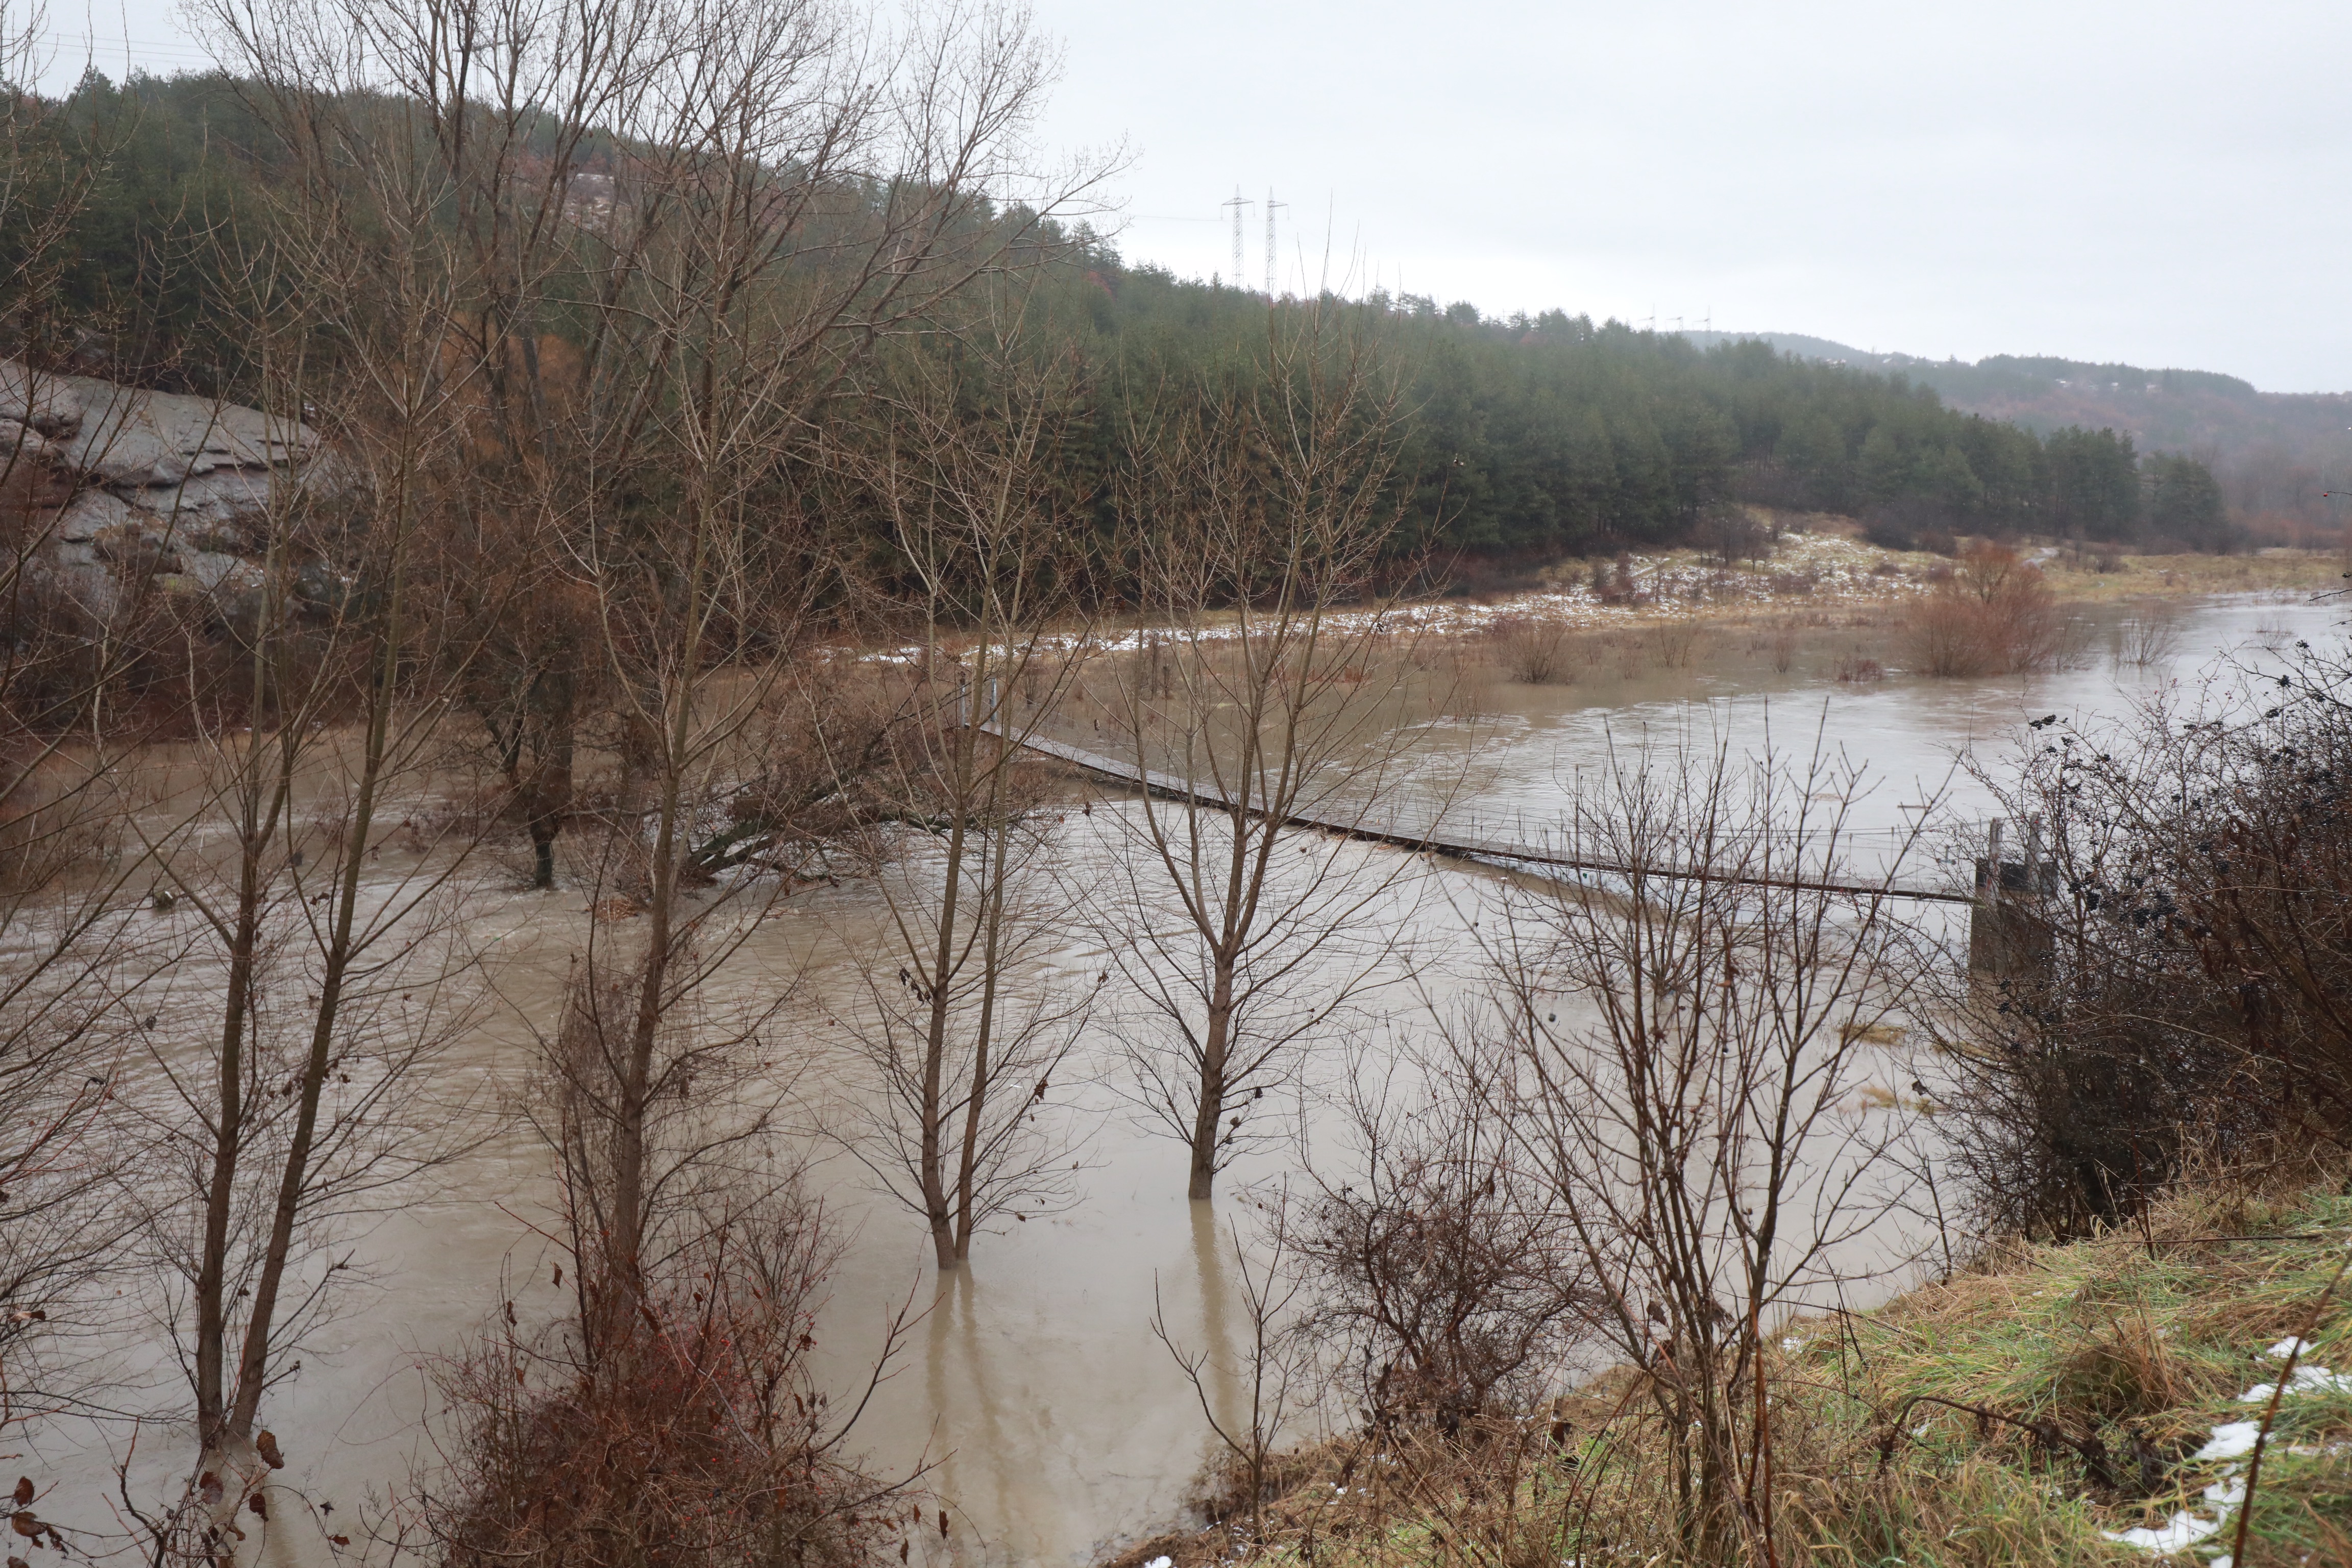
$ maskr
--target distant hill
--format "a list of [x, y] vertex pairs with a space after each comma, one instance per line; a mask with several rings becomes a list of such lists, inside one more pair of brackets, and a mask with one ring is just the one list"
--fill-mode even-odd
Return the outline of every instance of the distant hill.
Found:
[[2294, 519], [2306, 528], [2335, 528], [2343, 514], [2320, 493], [2352, 483], [2352, 394], [2265, 394], [2241, 378], [2213, 372], [2089, 363], [2048, 356], [1994, 355], [1972, 363], [1864, 350], [1804, 333], [1684, 332], [1698, 347], [1759, 338], [1785, 354], [1902, 377], [1933, 390], [1950, 407], [2019, 425], [2041, 434], [2071, 426], [2128, 433], [2141, 451], [2187, 453], [2205, 460], [2220, 478], [2232, 510], [2242, 518]]

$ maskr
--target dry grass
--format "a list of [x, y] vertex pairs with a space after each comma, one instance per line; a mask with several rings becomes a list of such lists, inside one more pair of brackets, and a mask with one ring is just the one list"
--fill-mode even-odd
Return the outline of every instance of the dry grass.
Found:
[[[2238, 1397], [2280, 1375], [2264, 1348], [2306, 1326], [2352, 1233], [2352, 1202], [2335, 1180], [2282, 1192], [2262, 1183], [2200, 1181], [2161, 1202], [2143, 1226], [2067, 1246], [2003, 1245], [1973, 1269], [1911, 1292], [1876, 1311], [1786, 1323], [1769, 1353], [1778, 1563], [1988, 1568], [2016, 1563], [2147, 1565], [2163, 1560], [2105, 1533], [2163, 1525], [2181, 1510], [2222, 1525], [2187, 1563], [2228, 1545], [2235, 1517], [2206, 1496], [2231, 1480], [2229, 1465], [2193, 1458], [2220, 1425], [2260, 1418], [2262, 1405]], [[1504, 1568], [1698, 1563], [1676, 1530], [1674, 1489], [1638, 1373], [1622, 1369], [1597, 1379], [1536, 1416], [1491, 1419], [1451, 1439], [1433, 1433], [1358, 1434], [1291, 1455], [1258, 1561], [1341, 1568], [1472, 1563]], [[2352, 1563], [2352, 1392], [2315, 1391], [2283, 1399], [2249, 1524], [2249, 1565]], [[1249, 1543], [1223, 1529], [1152, 1542], [1134, 1563], [1166, 1553], [1179, 1565], [1249, 1556]], [[2339, 1292], [2321, 1315], [2307, 1363], [2352, 1371], [2352, 1303]], [[2095, 1475], [2076, 1445], [2097, 1445], [2107, 1474]]]
[[2101, 571], [2096, 558], [2074, 559], [2062, 553], [2045, 563], [2053, 588], [2065, 600], [2094, 602], [2137, 598], [2154, 595], [2184, 597], [2231, 593], [2305, 594], [2344, 587], [2343, 574], [2352, 564], [2341, 551], [2279, 551], [2252, 555], [2124, 556], [2114, 559], [2113, 569]]

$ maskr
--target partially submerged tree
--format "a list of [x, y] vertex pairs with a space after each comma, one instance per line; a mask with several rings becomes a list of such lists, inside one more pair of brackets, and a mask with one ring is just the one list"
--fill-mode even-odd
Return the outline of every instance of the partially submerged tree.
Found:
[[[633, 860], [631, 896], [643, 913], [622, 962], [593, 956], [633, 992], [634, 1019], [610, 1058], [614, 1194], [598, 1260], [623, 1299], [635, 1289], [654, 1189], [642, 1142], [651, 1098], [670, 1075], [663, 1021], [731, 951], [723, 900], [691, 905], [691, 884], [709, 878], [708, 821], [732, 798], [758, 798], [755, 734], [803, 658], [835, 576], [793, 475], [813, 420], [882, 332], [914, 330], [950, 295], [1013, 256], [1036, 226], [989, 222], [995, 186], [1012, 178], [1046, 77], [1044, 58], [1017, 16], [990, 11], [955, 16], [871, 52], [829, 11], [782, 0], [748, 9], [682, 9], [665, 36], [670, 49], [625, 121], [633, 155], [616, 178], [609, 275], [594, 314], [584, 414], [608, 478], [564, 522], [574, 575], [593, 599], [598, 645], [628, 755], [615, 826]], [[1082, 171], [1050, 195], [1057, 205], [1091, 178]], [[730, 826], [728, 854], [740, 858], [746, 838]]]
[[[1066, 361], [1035, 362], [1014, 316], [967, 334], [972, 354], [903, 364], [891, 420], [868, 473], [907, 574], [920, 586], [925, 654], [914, 719], [897, 746], [896, 811], [909, 830], [900, 874], [883, 878], [887, 936], [866, 964], [859, 1044], [881, 1078], [882, 1100], [860, 1153], [900, 1200], [923, 1216], [942, 1271], [967, 1259], [974, 1234], [1005, 1216], [1039, 1217], [1072, 1193], [1058, 1105], [1047, 1108], [1054, 1079], [1075, 1045], [1095, 987], [1068, 992], [1036, 963], [1045, 943], [1060, 942], [1072, 910], [1047, 863], [1063, 835], [1021, 746], [1049, 720], [1082, 655], [1088, 633], [1076, 625], [1085, 497], [1064, 479], [1076, 395]], [[934, 651], [950, 638], [968, 650], [943, 662]]]
[[[1134, 468], [1121, 481], [1122, 548], [1132, 563], [1139, 625], [1130, 644], [1093, 661], [1087, 678], [1105, 687], [1113, 742], [1155, 782], [1123, 819], [1129, 837], [1098, 920], [1116, 965], [1142, 1002], [1128, 1040], [1147, 1112], [1189, 1146], [1188, 1195], [1209, 1198], [1257, 1100], [1293, 1073], [1299, 1052], [1376, 974], [1391, 952], [1366, 933], [1412, 864], [1404, 856], [1373, 859], [1344, 838], [1297, 824], [1427, 829], [1446, 804], [1444, 783], [1413, 777], [1401, 697], [1413, 675], [1379, 584], [1401, 510], [1391, 486], [1400, 431], [1398, 397], [1346, 309], [1328, 301], [1274, 313], [1261, 367], [1184, 395], [1134, 435]], [[1418, 816], [1395, 816], [1409, 788]]]
[[[180, 1103], [156, 1128], [197, 1175], [190, 1211], [166, 1201], [154, 1224], [163, 1259], [186, 1275], [192, 1320], [184, 1328], [201, 1441], [209, 1456], [250, 1440], [262, 1401], [335, 1283], [321, 1253], [373, 1193], [445, 1152], [451, 1109], [411, 1117], [428, 1064], [464, 1016], [463, 957], [448, 921], [468, 836], [463, 819], [428, 815], [425, 778], [440, 763], [446, 671], [463, 658], [439, 643], [429, 592], [434, 480], [446, 428], [433, 311], [359, 311], [368, 381], [330, 393], [296, 376], [284, 383], [289, 399], [307, 387], [341, 416], [334, 494], [282, 487], [257, 524], [269, 539], [257, 604], [226, 680], [192, 680], [184, 699], [201, 763], [153, 846], [167, 899], [220, 977], [199, 1039], [185, 1035], [197, 1017], [165, 1010], [180, 1026], [149, 1037], [151, 1065]], [[305, 284], [372, 307], [385, 303], [330, 259], [349, 239], [315, 229], [285, 248], [320, 270]]]

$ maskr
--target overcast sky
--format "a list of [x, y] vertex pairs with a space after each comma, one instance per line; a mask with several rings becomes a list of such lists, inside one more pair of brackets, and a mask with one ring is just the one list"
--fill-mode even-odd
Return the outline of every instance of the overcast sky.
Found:
[[[1223, 198], [1280, 199], [1279, 276], [1471, 300], [1489, 315], [1556, 307], [1640, 321], [1810, 332], [1868, 348], [1970, 359], [2002, 351], [2229, 371], [2269, 390], [2352, 390], [2352, 3], [1981, 0], [1965, 5], [1821, 0], [1399, 4], [1385, 0], [1034, 0], [1066, 61], [1046, 132], [1066, 146], [1126, 142], [1133, 160], [1118, 183], [1124, 256], [1195, 277], [1231, 270]], [[170, 0], [50, 0], [60, 31], [94, 27], [99, 65], [116, 74], [125, 55], [161, 69], [188, 63]], [[1247, 208], [1245, 279], [1264, 283], [1263, 207]]]

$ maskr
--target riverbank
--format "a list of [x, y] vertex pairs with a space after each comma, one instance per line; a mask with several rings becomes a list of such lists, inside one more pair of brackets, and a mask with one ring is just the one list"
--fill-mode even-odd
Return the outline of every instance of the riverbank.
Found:
[[[1508, 590], [1452, 592], [1331, 614], [1331, 624], [1350, 636], [1376, 629], [1378, 646], [1405, 654], [1423, 668], [1444, 668], [1454, 689], [1438, 700], [1447, 709], [1475, 711], [1492, 697], [1477, 689], [1496, 678], [1531, 686], [1610, 685], [1641, 678], [1645, 697], [1761, 669], [1843, 683], [1874, 681], [1914, 662], [1911, 607], [1953, 578], [1955, 559], [1928, 552], [1888, 550], [1868, 542], [1853, 519], [1778, 517], [1770, 553], [1727, 563], [1690, 548], [1544, 566]], [[2039, 669], [2079, 664], [2102, 652], [2145, 667], [2173, 640], [2167, 627], [2199, 600], [2275, 598], [2285, 604], [2347, 588], [2350, 560], [2340, 552], [2273, 550], [2237, 556], [2100, 554], [2041, 545], [2019, 549], [2075, 633], [2032, 665]], [[1152, 626], [1067, 627], [1068, 645], [1114, 656], [1150, 646]], [[874, 649], [866, 656], [897, 663], [920, 659], [920, 647]], [[1185, 635], [1214, 642], [1227, 620], [1212, 615]], [[1082, 700], [1070, 705], [1072, 719], [1094, 718]]]
[[[1853, 520], [1824, 517], [1781, 521], [1770, 554], [1727, 563], [1693, 549], [1622, 555], [1614, 561], [1569, 562], [1542, 569], [1534, 585], [1505, 592], [1457, 594], [1405, 605], [1400, 616], [1405, 624], [1429, 631], [1473, 632], [1515, 617], [1537, 616], [1588, 628], [1697, 616], [1714, 623], [1803, 616], [1808, 612], [1890, 609], [1928, 590], [1953, 572], [1953, 558], [1927, 552], [1888, 550], [1866, 542]], [[2227, 594], [2304, 595], [2343, 588], [2349, 563], [2341, 552], [2273, 550], [2241, 555], [2145, 555], [2023, 545], [2018, 556], [2042, 570], [2045, 583], [2063, 603], [2108, 603], [2143, 599], [2181, 600]]]
[[[1780, 1562], [2110, 1565], [2229, 1559], [2260, 1441], [2260, 1472], [2244, 1524], [2246, 1565], [2352, 1562], [2352, 1306], [2340, 1271], [2352, 1224], [2341, 1173], [2304, 1169], [2297, 1179], [2205, 1180], [2169, 1195], [2137, 1226], [2066, 1246], [1997, 1242], [1972, 1266], [1871, 1310], [1785, 1324], [1765, 1365]], [[1622, 1370], [1598, 1377], [1550, 1408], [1444, 1441], [1433, 1434], [1343, 1437], [1286, 1455], [1262, 1517], [1259, 1561], [1342, 1568], [1431, 1562], [1626, 1563], [1681, 1562], [1673, 1484], [1640, 1372]], [[1227, 1489], [1212, 1507], [1224, 1524], [1156, 1538], [1108, 1561], [1104, 1568], [1188, 1567], [1232, 1559], [1246, 1528], [1246, 1501]]]

